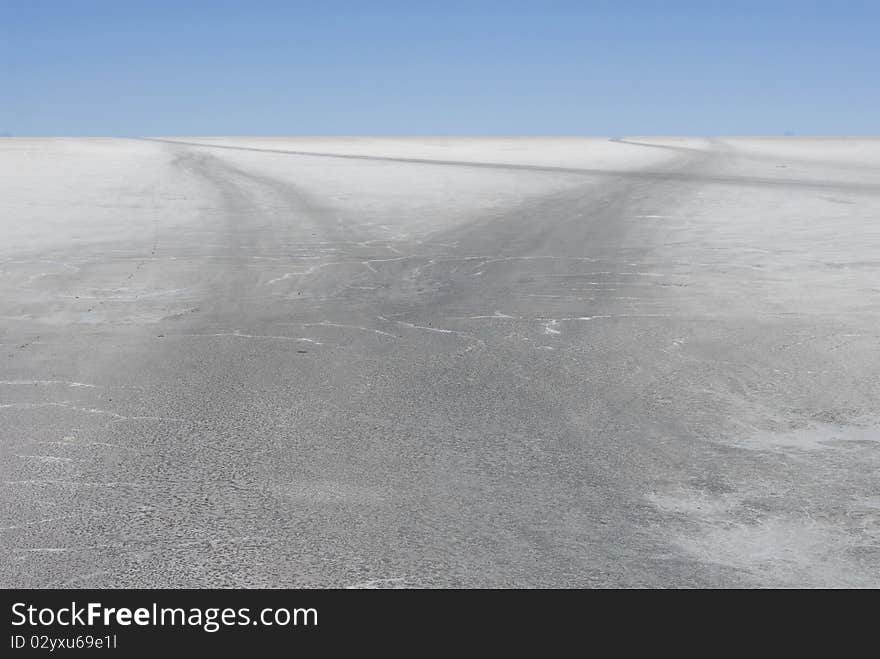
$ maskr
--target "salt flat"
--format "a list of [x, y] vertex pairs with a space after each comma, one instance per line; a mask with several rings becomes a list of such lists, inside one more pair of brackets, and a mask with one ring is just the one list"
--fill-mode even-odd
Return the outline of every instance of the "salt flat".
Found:
[[0, 585], [7, 587], [879, 586], [880, 582], [880, 256], [880, 138], [204, 138], [170, 137], [157, 140], [0, 138], [0, 553]]

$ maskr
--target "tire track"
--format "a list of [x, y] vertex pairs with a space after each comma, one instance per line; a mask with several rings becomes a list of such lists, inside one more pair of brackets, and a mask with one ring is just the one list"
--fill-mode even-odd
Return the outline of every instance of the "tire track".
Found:
[[[781, 188], [789, 187], [796, 188], [837, 190], [853, 192], [875, 193], [880, 191], [880, 183], [867, 183], [813, 179], [775, 178], [748, 176], [737, 176], [707, 175], [696, 172], [669, 172], [666, 167], [633, 171], [592, 168], [564, 167], [491, 162], [431, 159], [318, 152], [225, 145], [156, 138], [139, 138], [143, 140], [211, 149], [223, 149], [300, 156], [413, 164], [424, 165], [500, 169], [513, 171], [581, 174], [590, 176], [639, 179], [662, 182], [689, 182], [703, 184]], [[646, 143], [629, 142], [616, 140], [623, 143], [680, 150], [684, 147], [660, 147]]]

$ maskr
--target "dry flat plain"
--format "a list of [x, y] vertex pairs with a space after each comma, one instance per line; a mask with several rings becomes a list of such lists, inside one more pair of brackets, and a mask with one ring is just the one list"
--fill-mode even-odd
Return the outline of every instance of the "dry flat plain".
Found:
[[0, 585], [7, 587], [301, 587], [880, 586], [880, 139], [782, 138], [683, 139], [571, 138], [450, 139], [336, 138], [1, 139], [0, 158]]

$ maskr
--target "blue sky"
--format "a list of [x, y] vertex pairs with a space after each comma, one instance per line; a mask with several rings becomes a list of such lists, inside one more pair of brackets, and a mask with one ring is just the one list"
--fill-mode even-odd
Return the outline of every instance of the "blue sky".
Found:
[[859, 134], [880, 135], [880, 1], [603, 1], [469, 2], [325, 1], [0, 0], [0, 133], [19, 135], [414, 135], [612, 135]]

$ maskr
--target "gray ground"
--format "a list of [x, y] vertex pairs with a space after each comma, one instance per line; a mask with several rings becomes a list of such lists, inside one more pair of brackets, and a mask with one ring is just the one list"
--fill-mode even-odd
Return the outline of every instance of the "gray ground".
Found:
[[0, 140], [4, 247], [0, 247], [0, 585], [8, 587], [880, 586], [880, 140], [740, 139], [718, 140], [216, 140], [170, 142], [111, 140]]

